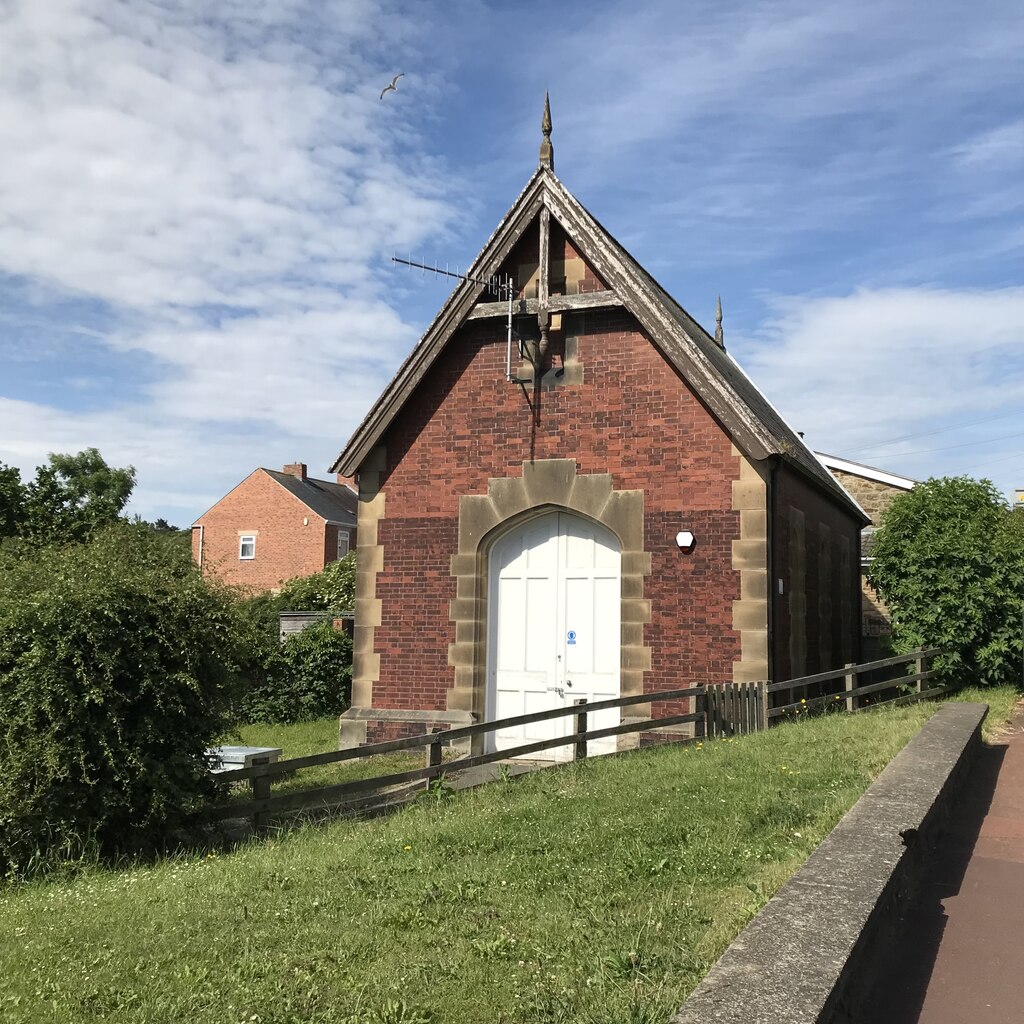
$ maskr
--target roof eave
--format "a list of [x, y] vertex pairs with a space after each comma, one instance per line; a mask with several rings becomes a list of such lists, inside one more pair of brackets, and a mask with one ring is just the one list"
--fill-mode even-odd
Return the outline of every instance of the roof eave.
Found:
[[[721, 373], [701, 347], [716, 344], [710, 336], [642, 270], [632, 271], [622, 257], [636, 263], [557, 178], [551, 168], [540, 166], [478, 255], [466, 276], [481, 279], [495, 273], [543, 205], [571, 235], [583, 236], [590, 246], [587, 257], [597, 272], [619, 294], [626, 307], [731, 436], [738, 448], [749, 458], [759, 461], [773, 455], [787, 458], [786, 445], [798, 438], [775, 410], [775, 415], [793, 437], [776, 438]], [[478, 299], [483, 286], [466, 281], [456, 287], [419, 342], [330, 469], [348, 476], [356, 472]], [[795, 458], [785, 460], [835, 499], [843, 501], [860, 518], [865, 513], [823, 466], [821, 481]], [[741, 376], [761, 394], [734, 360]], [[667, 301], [673, 301], [676, 312], [668, 308]]]
[[485, 286], [476, 282], [494, 274], [543, 205], [543, 178], [554, 173], [542, 166], [537, 169], [487, 241], [466, 273], [466, 279], [456, 286], [402, 366], [353, 434], [331, 467], [331, 472], [349, 476], [356, 472], [418, 383], [424, 376], [451, 336], [461, 325]]

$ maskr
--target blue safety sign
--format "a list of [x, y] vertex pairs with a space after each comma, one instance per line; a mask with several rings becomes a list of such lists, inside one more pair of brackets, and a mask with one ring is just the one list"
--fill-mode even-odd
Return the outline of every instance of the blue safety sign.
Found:
[[568, 645], [575, 645], [577, 641], [577, 636], [576, 631], [570, 629], [567, 633], [567, 641]]

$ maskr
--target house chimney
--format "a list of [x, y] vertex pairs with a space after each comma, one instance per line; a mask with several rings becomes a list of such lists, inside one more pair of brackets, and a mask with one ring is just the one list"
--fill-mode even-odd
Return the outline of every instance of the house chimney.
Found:
[[337, 477], [337, 483], [348, 487], [352, 490], [358, 493], [357, 477], [355, 475], [349, 476], [345, 476], [338, 472]]
[[295, 477], [301, 481], [305, 481], [307, 477], [307, 466], [303, 463], [297, 463], [293, 464], [287, 464], [283, 466], [282, 472]]

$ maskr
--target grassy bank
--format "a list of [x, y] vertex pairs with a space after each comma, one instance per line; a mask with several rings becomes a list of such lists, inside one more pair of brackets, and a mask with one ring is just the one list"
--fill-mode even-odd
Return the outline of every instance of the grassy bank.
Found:
[[[338, 718], [330, 717], [307, 722], [287, 724], [254, 723], [241, 726], [234, 734], [223, 738], [225, 743], [282, 748], [281, 759], [297, 758], [336, 749], [338, 745]], [[410, 770], [423, 766], [425, 762], [425, 749], [386, 754], [303, 769], [274, 783], [273, 794], [277, 794], [335, 784]], [[235, 799], [250, 800], [251, 793], [247, 785], [235, 789]]]
[[[752, 737], [689, 748], [663, 748], [557, 768], [412, 808], [389, 818], [297, 830], [223, 855], [181, 859], [145, 869], [89, 873], [72, 881], [32, 884], [0, 895], [0, 1020], [292, 1024], [397, 1024], [477, 1022], [664, 1022], [741, 927], [803, 860], [881, 769], [935, 709], [927, 705], [795, 722]], [[1008, 714], [1013, 694], [985, 693], [996, 718]]]

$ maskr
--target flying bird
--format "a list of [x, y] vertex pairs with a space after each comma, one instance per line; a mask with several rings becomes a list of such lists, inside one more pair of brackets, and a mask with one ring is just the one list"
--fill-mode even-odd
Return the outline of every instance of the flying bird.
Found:
[[380, 98], [383, 99], [385, 94], [389, 91], [397, 91], [397, 83], [400, 78], [404, 77], [404, 73], [400, 73], [393, 77], [390, 83], [381, 91]]

